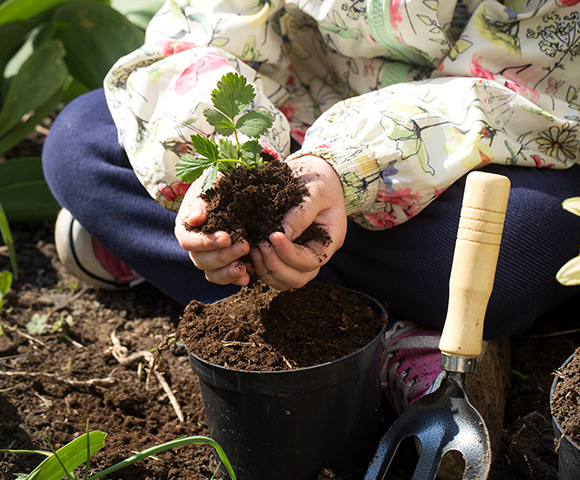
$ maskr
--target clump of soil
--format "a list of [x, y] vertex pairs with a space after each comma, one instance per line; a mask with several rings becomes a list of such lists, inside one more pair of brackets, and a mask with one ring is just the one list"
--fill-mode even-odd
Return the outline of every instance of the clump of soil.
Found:
[[349, 354], [363, 347], [377, 335], [386, 323], [386, 319], [367, 297], [334, 285], [311, 283], [300, 289], [292, 289], [281, 292], [258, 282], [253, 287], [243, 287], [240, 292], [217, 303], [207, 305], [194, 300], [186, 307], [178, 328], [178, 333], [192, 353], [212, 363], [240, 370], [273, 371], [307, 367], [334, 360]]
[[564, 434], [574, 441], [575, 443], [580, 444], [580, 349], [575, 350], [574, 355], [570, 362], [564, 366], [559, 368], [555, 373], [558, 378], [552, 396], [552, 413], [559, 423]]
[[[247, 240], [250, 246], [255, 246], [262, 241], [267, 240], [271, 233], [283, 230], [281, 223], [285, 214], [292, 208], [300, 205], [309, 191], [299, 183], [298, 179], [287, 164], [270, 156], [264, 167], [251, 169], [239, 167], [232, 173], [223, 176], [216, 184], [201, 195], [208, 203], [207, 214], [207, 222], [198, 228], [186, 225], [186, 227], [208, 234], [218, 231], [224, 231], [230, 234], [234, 243], [243, 239]], [[328, 234], [321, 226], [311, 225], [294, 243], [304, 244], [311, 239], [326, 245], [331, 241]]]

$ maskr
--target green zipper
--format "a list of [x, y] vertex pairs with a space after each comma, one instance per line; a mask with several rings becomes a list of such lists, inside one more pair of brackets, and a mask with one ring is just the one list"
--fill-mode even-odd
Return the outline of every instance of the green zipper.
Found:
[[430, 66], [429, 62], [425, 59], [411, 50], [405, 47], [398, 42], [391, 27], [390, 14], [390, 0], [367, 0], [366, 5], [366, 11], [368, 24], [372, 35], [379, 45], [387, 48], [398, 57], [400, 61], [404, 62], [413, 66]]

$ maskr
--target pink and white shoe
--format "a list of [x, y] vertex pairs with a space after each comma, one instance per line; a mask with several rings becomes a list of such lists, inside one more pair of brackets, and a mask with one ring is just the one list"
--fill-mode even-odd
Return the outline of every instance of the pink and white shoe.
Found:
[[381, 373], [381, 383], [388, 400], [395, 412], [399, 415], [408, 409], [414, 402], [437, 389], [441, 382], [443, 372], [440, 366], [441, 353], [439, 349], [440, 331], [426, 329], [408, 321], [397, 321], [386, 333], [386, 349], [383, 355]]
[[144, 279], [92, 237], [72, 215], [69, 211], [63, 208], [57, 218], [55, 228], [55, 244], [58, 257], [68, 272], [84, 282], [95, 287], [106, 290], [119, 290], [131, 288], [145, 281]]

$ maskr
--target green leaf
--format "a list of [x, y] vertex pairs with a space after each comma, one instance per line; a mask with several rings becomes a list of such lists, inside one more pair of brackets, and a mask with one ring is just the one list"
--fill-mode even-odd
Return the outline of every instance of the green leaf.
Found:
[[30, 30], [30, 27], [24, 22], [12, 22], [0, 26], [0, 65], [3, 70], [10, 57], [15, 54], [24, 42], [26, 36]]
[[202, 176], [205, 170], [212, 167], [218, 159], [218, 148], [213, 138], [207, 138], [196, 134], [191, 137], [193, 146], [196, 152], [196, 155], [185, 155], [180, 157], [180, 161], [176, 164], [175, 168], [176, 174], [180, 180], [186, 183], [192, 183]]
[[14, 276], [14, 278], [18, 279], [18, 272], [17, 263], [13, 239], [6, 215], [1, 200], [0, 203], [0, 234], [2, 238], [4, 243], [8, 248], [9, 255], [10, 261]]
[[[13, 276], [10, 271], [5, 270], [5, 271], [0, 272], [0, 311], [4, 305], [4, 299], [6, 295], [10, 289], [12, 284]], [[2, 336], [1, 331], [0, 332], [0, 336]]]
[[0, 188], [0, 202], [4, 207], [6, 216], [10, 222], [31, 222], [54, 221], [61, 207], [54, 198], [47, 185], [45, 180], [39, 180], [35, 181], [25, 182], [15, 184]]
[[3, 135], [20, 122], [21, 118], [26, 114], [42, 106], [62, 88], [69, 73], [63, 61], [65, 50], [60, 42], [54, 40], [37, 49], [22, 66], [10, 86], [0, 113], [0, 136]]
[[252, 140], [244, 143], [240, 148], [240, 152], [243, 159], [252, 166], [257, 166], [260, 162], [260, 153], [262, 152], [262, 148], [257, 140]]
[[[89, 433], [89, 439], [90, 447], [87, 454], [87, 445], [86, 434], [81, 435], [69, 443], [57, 450], [56, 453], [68, 471], [71, 472], [86, 461], [87, 455], [91, 456], [104, 447], [106, 434], [100, 431], [94, 431]], [[39, 465], [27, 476], [27, 480], [61, 480], [63, 476], [63, 471], [56, 457], [53, 453]]]
[[220, 139], [218, 140], [219, 144], [219, 157], [223, 158], [238, 159], [238, 148], [230, 141], [226, 139]]
[[191, 137], [193, 147], [197, 154], [205, 157], [210, 160], [214, 161], [218, 159], [218, 148], [213, 137], [207, 138], [201, 135], [197, 134]]
[[133, 0], [129, 1], [125, 0], [112, 0], [111, 5], [113, 8], [123, 14], [131, 22], [144, 30], [155, 13], [160, 9], [163, 4], [164, 0]]
[[216, 110], [212, 109], [207, 109], [204, 111], [204, 115], [209, 123], [214, 127], [216, 132], [222, 135], [227, 136], [231, 135], [235, 131], [235, 127], [232, 120], [222, 113]]
[[258, 138], [265, 133], [266, 133], [273, 123], [273, 117], [269, 112], [265, 111], [252, 110], [239, 118], [236, 124], [238, 131], [251, 138]]
[[40, 180], [44, 179], [41, 158], [39, 157], [18, 157], [6, 161], [0, 164], [0, 188], [23, 182]]
[[0, 25], [11, 22], [27, 20], [62, 4], [76, 2], [82, 2], [86, 3], [91, 2], [98, 2], [108, 4], [109, 0], [29, 0], [9, 0], [0, 4]]
[[217, 163], [213, 163], [209, 169], [207, 169], [207, 174], [205, 178], [203, 183], [202, 188], [205, 191], [212, 187], [215, 182], [216, 182], [218, 173], [219, 171], [219, 166]]
[[179, 447], [186, 445], [201, 445], [205, 444], [210, 445], [214, 448], [232, 480], [237, 478], [229, 460], [222, 447], [216, 441], [211, 438], [203, 436], [191, 436], [177, 439], [158, 445], [146, 449], [108, 468], [89, 478], [88, 480], [94, 480], [108, 475], [136, 462], [166, 450]]
[[217, 88], [212, 91], [211, 97], [215, 108], [219, 110], [225, 115], [231, 119], [238, 115], [246, 109], [250, 107], [255, 96], [254, 88], [248, 84], [244, 77], [236, 73], [226, 73], [217, 84]]
[[0, 272], [0, 298], [3, 298], [11, 288], [13, 277], [10, 271], [5, 270], [5, 271]]
[[56, 110], [61, 100], [63, 94], [62, 90], [59, 90], [42, 105], [37, 107], [34, 111], [34, 113], [23, 122], [22, 121], [12, 128], [10, 131], [0, 138], [0, 154], [5, 153], [25, 139], [28, 134], [33, 131], [38, 124], [51, 113]]
[[30, 335], [42, 335], [46, 331], [47, 325], [47, 315], [33, 314], [32, 318], [26, 325], [26, 329]]
[[560, 268], [556, 275], [556, 278], [559, 283], [565, 286], [573, 286], [580, 285], [580, 255], [570, 260]]
[[144, 32], [133, 24], [120, 13], [107, 5], [96, 3], [79, 3], [63, 6], [57, 9], [54, 16], [55, 34], [64, 44], [67, 54], [65, 61], [74, 77], [91, 89], [100, 88], [104, 78], [111, 67], [119, 58], [140, 47], [144, 40]]
[[563, 209], [567, 211], [576, 215], [580, 216], [580, 197], [572, 197], [563, 201], [562, 204]]

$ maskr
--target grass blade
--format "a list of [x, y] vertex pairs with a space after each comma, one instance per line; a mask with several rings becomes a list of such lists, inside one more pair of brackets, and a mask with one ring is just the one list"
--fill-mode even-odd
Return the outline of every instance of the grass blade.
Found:
[[7, 218], [1, 203], [0, 204], [0, 233], [5, 244], [8, 248], [9, 255], [11, 266], [13, 271], [13, 275], [14, 279], [18, 279], [18, 270], [14, 246], [13, 240], [9, 226]]
[[216, 451], [220, 459], [224, 464], [232, 480], [237, 480], [232, 467], [222, 447], [214, 440], [208, 437], [202, 436], [191, 436], [174, 440], [148, 448], [90, 477], [89, 480], [93, 480], [97, 479], [121, 469], [136, 462], [166, 450], [186, 445], [194, 445], [207, 444], [212, 446]]

